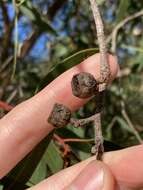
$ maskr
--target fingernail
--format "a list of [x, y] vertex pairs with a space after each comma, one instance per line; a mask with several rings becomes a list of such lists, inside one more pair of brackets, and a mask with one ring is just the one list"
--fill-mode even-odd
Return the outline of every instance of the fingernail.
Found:
[[95, 161], [92, 161], [91, 163], [87, 165], [84, 169], [79, 175], [72, 183], [69, 189], [70, 190], [102, 190], [103, 188], [104, 172], [102, 166], [99, 162]]

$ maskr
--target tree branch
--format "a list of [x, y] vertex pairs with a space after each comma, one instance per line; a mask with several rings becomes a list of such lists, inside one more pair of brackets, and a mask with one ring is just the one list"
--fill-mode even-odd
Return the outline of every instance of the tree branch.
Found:
[[[25, 40], [21, 48], [20, 57], [21, 58], [25, 57], [30, 51], [36, 42], [38, 38], [42, 35], [43, 32], [39, 29], [41, 28], [37, 28], [36, 30], [32, 32], [29, 38]], [[52, 21], [57, 13], [61, 8], [67, 1], [68, 0], [56, 0], [49, 8], [48, 12], [47, 13], [48, 18]]]
[[4, 24], [4, 31], [2, 40], [2, 44], [1, 59], [2, 63], [8, 56], [8, 49], [10, 48], [8, 48], [11, 42], [11, 37], [14, 24], [15, 23], [11, 22], [9, 17], [8, 12], [6, 5], [6, 1], [5, 3], [3, 0], [0, 2], [1, 6], [2, 12]]
[[140, 144], [143, 144], [143, 141], [140, 135], [134, 126], [129, 117], [126, 111], [125, 106], [125, 104], [122, 100], [121, 104], [122, 108], [121, 112], [129, 127], [130, 127], [134, 134], [136, 138]]
[[[100, 55], [100, 78], [98, 79], [99, 87], [99, 92], [103, 92], [101, 99], [96, 103], [100, 105], [102, 101], [103, 103], [104, 94], [106, 87], [110, 77], [110, 69], [108, 61], [106, 44], [104, 32], [104, 28], [102, 20], [98, 6], [96, 0], [89, 0], [94, 18], [95, 23], [97, 32], [97, 36], [99, 45]], [[102, 131], [101, 122], [101, 110], [98, 114], [97, 112], [97, 116], [94, 120], [95, 141], [95, 145], [92, 149], [92, 153], [96, 155], [96, 157], [98, 160], [102, 160], [102, 156], [104, 152], [103, 141]]]
[[9, 111], [13, 109], [13, 106], [10, 105], [5, 102], [4, 102], [0, 100], [0, 108], [6, 111]]
[[111, 50], [114, 54], [116, 51], [117, 37], [119, 30], [126, 24], [130, 21], [137, 18], [141, 16], [143, 16], [143, 10], [142, 10], [138, 12], [125, 18], [125, 19], [118, 23], [116, 27], [115, 27], [110, 35], [107, 39], [107, 43], [109, 43], [112, 39], [112, 43], [111, 41], [112, 45]]
[[[104, 84], [105, 84], [105, 87], [109, 79], [110, 75], [110, 70], [108, 61], [107, 52], [105, 37], [104, 32], [104, 28], [102, 20], [100, 13], [100, 12], [97, 5], [96, 0], [90, 0], [91, 7], [94, 18], [95, 23], [97, 32], [97, 36], [99, 44], [100, 54], [100, 76], [99, 83]], [[102, 90], [101, 88], [101, 91], [106, 89], [105, 88], [104, 86]]]
[[32, 48], [36, 42], [39, 37], [41, 36], [42, 32], [41, 33], [40, 29], [36, 28], [38, 29], [35, 29], [35, 31], [33, 31], [29, 37], [30, 38], [28, 38], [24, 41], [22, 46], [21, 49], [19, 57], [22, 58], [24, 58]]
[[57, 0], [49, 7], [48, 11], [48, 15], [47, 15], [50, 20], [54, 20], [53, 19], [57, 13], [61, 8], [68, 0]]

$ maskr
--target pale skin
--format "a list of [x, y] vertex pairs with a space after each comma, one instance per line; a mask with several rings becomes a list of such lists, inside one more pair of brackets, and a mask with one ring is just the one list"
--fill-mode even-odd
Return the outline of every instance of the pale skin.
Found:
[[[53, 130], [53, 126], [47, 123], [47, 119], [51, 110], [55, 102], [59, 102], [67, 106], [73, 111], [77, 109], [82, 105], [86, 103], [87, 100], [82, 100], [73, 96], [71, 90], [70, 82], [73, 75], [82, 71], [88, 72], [92, 74], [98, 79], [100, 75], [100, 55], [97, 54], [90, 57], [80, 64], [67, 71], [61, 75], [35, 96], [17, 106], [10, 112], [0, 120], [0, 179], [4, 176], [25, 156], [51, 131]], [[69, 189], [84, 190], [85, 186], [89, 190], [95, 190], [115, 190], [119, 187], [124, 190], [143, 187], [143, 144], [126, 149], [107, 153], [104, 154], [103, 163], [96, 161], [94, 157], [80, 163], [60, 172], [55, 175], [50, 177], [34, 187], [29, 190], [67, 190]], [[115, 78], [118, 71], [118, 65], [115, 58], [111, 55], [109, 55], [109, 61], [111, 73], [110, 83]], [[104, 185], [100, 188], [95, 187], [97, 184], [97, 172], [102, 169], [104, 173]]]

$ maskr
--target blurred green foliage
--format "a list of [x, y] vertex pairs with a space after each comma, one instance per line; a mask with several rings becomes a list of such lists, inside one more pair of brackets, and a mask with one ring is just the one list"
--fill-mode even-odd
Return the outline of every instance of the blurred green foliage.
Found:
[[[18, 6], [19, 13], [18, 14], [19, 39], [16, 72], [13, 80], [11, 82], [11, 75], [13, 67], [13, 62], [14, 46], [15, 40], [13, 36], [14, 30], [14, 26], [13, 21], [14, 17], [12, 1], [0, 1], [0, 99], [10, 104], [15, 105], [34, 95], [35, 91], [44, 87], [60, 74], [74, 65], [79, 63], [96, 52], [98, 47], [95, 26], [88, 1], [76, 0], [42, 0], [38, 1], [34, 0], [26, 0], [21, 2]], [[118, 32], [117, 39], [117, 55], [121, 70], [119, 77], [109, 87], [107, 91], [103, 123], [103, 131], [105, 139], [105, 149], [112, 150], [137, 144], [139, 143], [138, 139], [135, 133], [136, 132], [143, 138], [143, 66], [143, 15], [124, 25]], [[88, 141], [82, 142], [71, 142], [67, 143], [70, 147], [71, 151], [65, 156], [63, 156], [63, 146], [58, 143], [54, 138], [52, 141], [52, 135], [43, 140], [16, 168], [14, 168], [10, 174], [0, 181], [0, 189], [10, 189], [17, 190], [32, 186], [37, 183], [65, 167], [69, 166], [87, 158], [91, 155], [90, 150], [93, 143], [93, 129], [91, 125], [84, 129], [75, 129], [71, 126], [68, 126], [64, 129], [60, 129], [54, 132], [63, 138], [69, 138], [88, 139]], [[143, 1], [129, 0], [130, 1], [118, 0], [98, 0], [105, 25], [105, 32], [108, 39], [115, 27], [127, 17], [140, 11], [143, 6]], [[96, 108], [95, 97], [73, 115], [82, 118], [93, 114]], [[132, 129], [124, 113], [125, 111], [135, 130]], [[0, 109], [1, 118], [6, 112]], [[109, 41], [108, 47], [110, 52], [111, 44]]]

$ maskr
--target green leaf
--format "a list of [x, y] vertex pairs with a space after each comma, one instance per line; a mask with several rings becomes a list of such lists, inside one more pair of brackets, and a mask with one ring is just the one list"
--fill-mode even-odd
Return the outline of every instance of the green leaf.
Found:
[[33, 174], [29, 180], [29, 182], [35, 185], [36, 184], [43, 180], [47, 177], [47, 166], [44, 158], [43, 157], [37, 166]]
[[27, 7], [23, 5], [21, 5], [20, 8], [21, 12], [28, 17], [30, 17], [28, 18], [32, 21], [36, 21], [36, 19], [35, 15], [32, 10]]
[[60, 57], [61, 57], [67, 54], [68, 50], [66, 46], [64, 44], [58, 43], [60, 44], [57, 44], [54, 50], [55, 52], [55, 56]]
[[115, 143], [117, 142], [113, 142], [106, 139], [104, 139], [104, 146], [105, 152], [117, 150], [121, 150], [122, 149], [126, 147], [122, 147], [119, 145]]
[[0, 185], [0, 190], [3, 190], [4, 186], [2, 185]]
[[27, 1], [29, 0], [20, 0], [19, 3], [16, 3], [17, 6], [20, 6]]
[[51, 23], [46, 16], [43, 15], [38, 13], [37, 11], [37, 14], [39, 14], [40, 20], [39, 24], [37, 21], [36, 24], [39, 25], [40, 29], [41, 27], [43, 31], [48, 32], [56, 36], [58, 35], [55, 29], [53, 28], [55, 27], [52, 27]]
[[122, 19], [123, 21], [123, 19], [126, 15], [128, 12], [128, 8], [130, 4], [130, 0], [120, 0], [120, 3], [118, 8], [117, 15], [116, 14], [117, 22], [116, 20], [117, 23], [121, 21]]
[[104, 0], [97, 0], [97, 4], [100, 5], [101, 5], [106, 1]]
[[[0, 184], [3, 185], [4, 189], [5, 190], [5, 189], [9, 189], [11, 183], [12, 185], [13, 181], [13, 178], [8, 177], [10, 176], [6, 176], [4, 177], [0, 180]], [[25, 184], [25, 185], [19, 181], [17, 179], [16, 183], [15, 190], [18, 190], [20, 188], [21, 189], [25, 189], [29, 188], [29, 186]]]
[[48, 166], [48, 167], [51, 171], [53, 174], [59, 171], [63, 168], [63, 160], [60, 154], [60, 153], [55, 145], [53, 141], [51, 141], [48, 147], [48, 148], [45, 153], [44, 156], [45, 161]]
[[130, 50], [136, 52], [143, 53], [143, 48], [142, 47], [138, 47], [124, 44], [121, 46], [124, 50], [125, 49]]
[[65, 59], [50, 70], [49, 72], [40, 83], [36, 91], [42, 89], [44, 87], [56, 78], [61, 74], [72, 67], [80, 63], [90, 56], [96, 53], [97, 53], [98, 49], [96, 48], [90, 48], [92, 49], [88, 49], [82, 50]]
[[42, 141], [37, 146], [31, 153], [27, 156], [8, 174], [8, 177], [13, 180], [12, 183], [8, 184], [8, 189], [14, 189], [16, 190], [23, 189], [23, 186], [26, 184], [33, 174], [38, 165], [44, 154], [47, 148], [52, 136], [52, 133], [51, 133]]
[[90, 151], [88, 153], [83, 151], [78, 150], [80, 151], [78, 151], [79, 157], [81, 160], [85, 160], [89, 158], [90, 156], [91, 158], [91, 148]]
[[132, 129], [131, 129], [123, 118], [119, 117], [117, 117], [117, 120], [121, 127], [131, 133], [133, 133]]
[[48, 19], [48, 18], [41, 14], [39, 10], [32, 5], [32, 2], [28, 1], [27, 1], [21, 5], [20, 8], [21, 12], [28, 17], [29, 17], [29, 18], [35, 25], [39, 27], [40, 31], [45, 32], [49, 32], [50, 34], [57, 35], [57, 33], [55, 29], [51, 26], [51, 22]]

